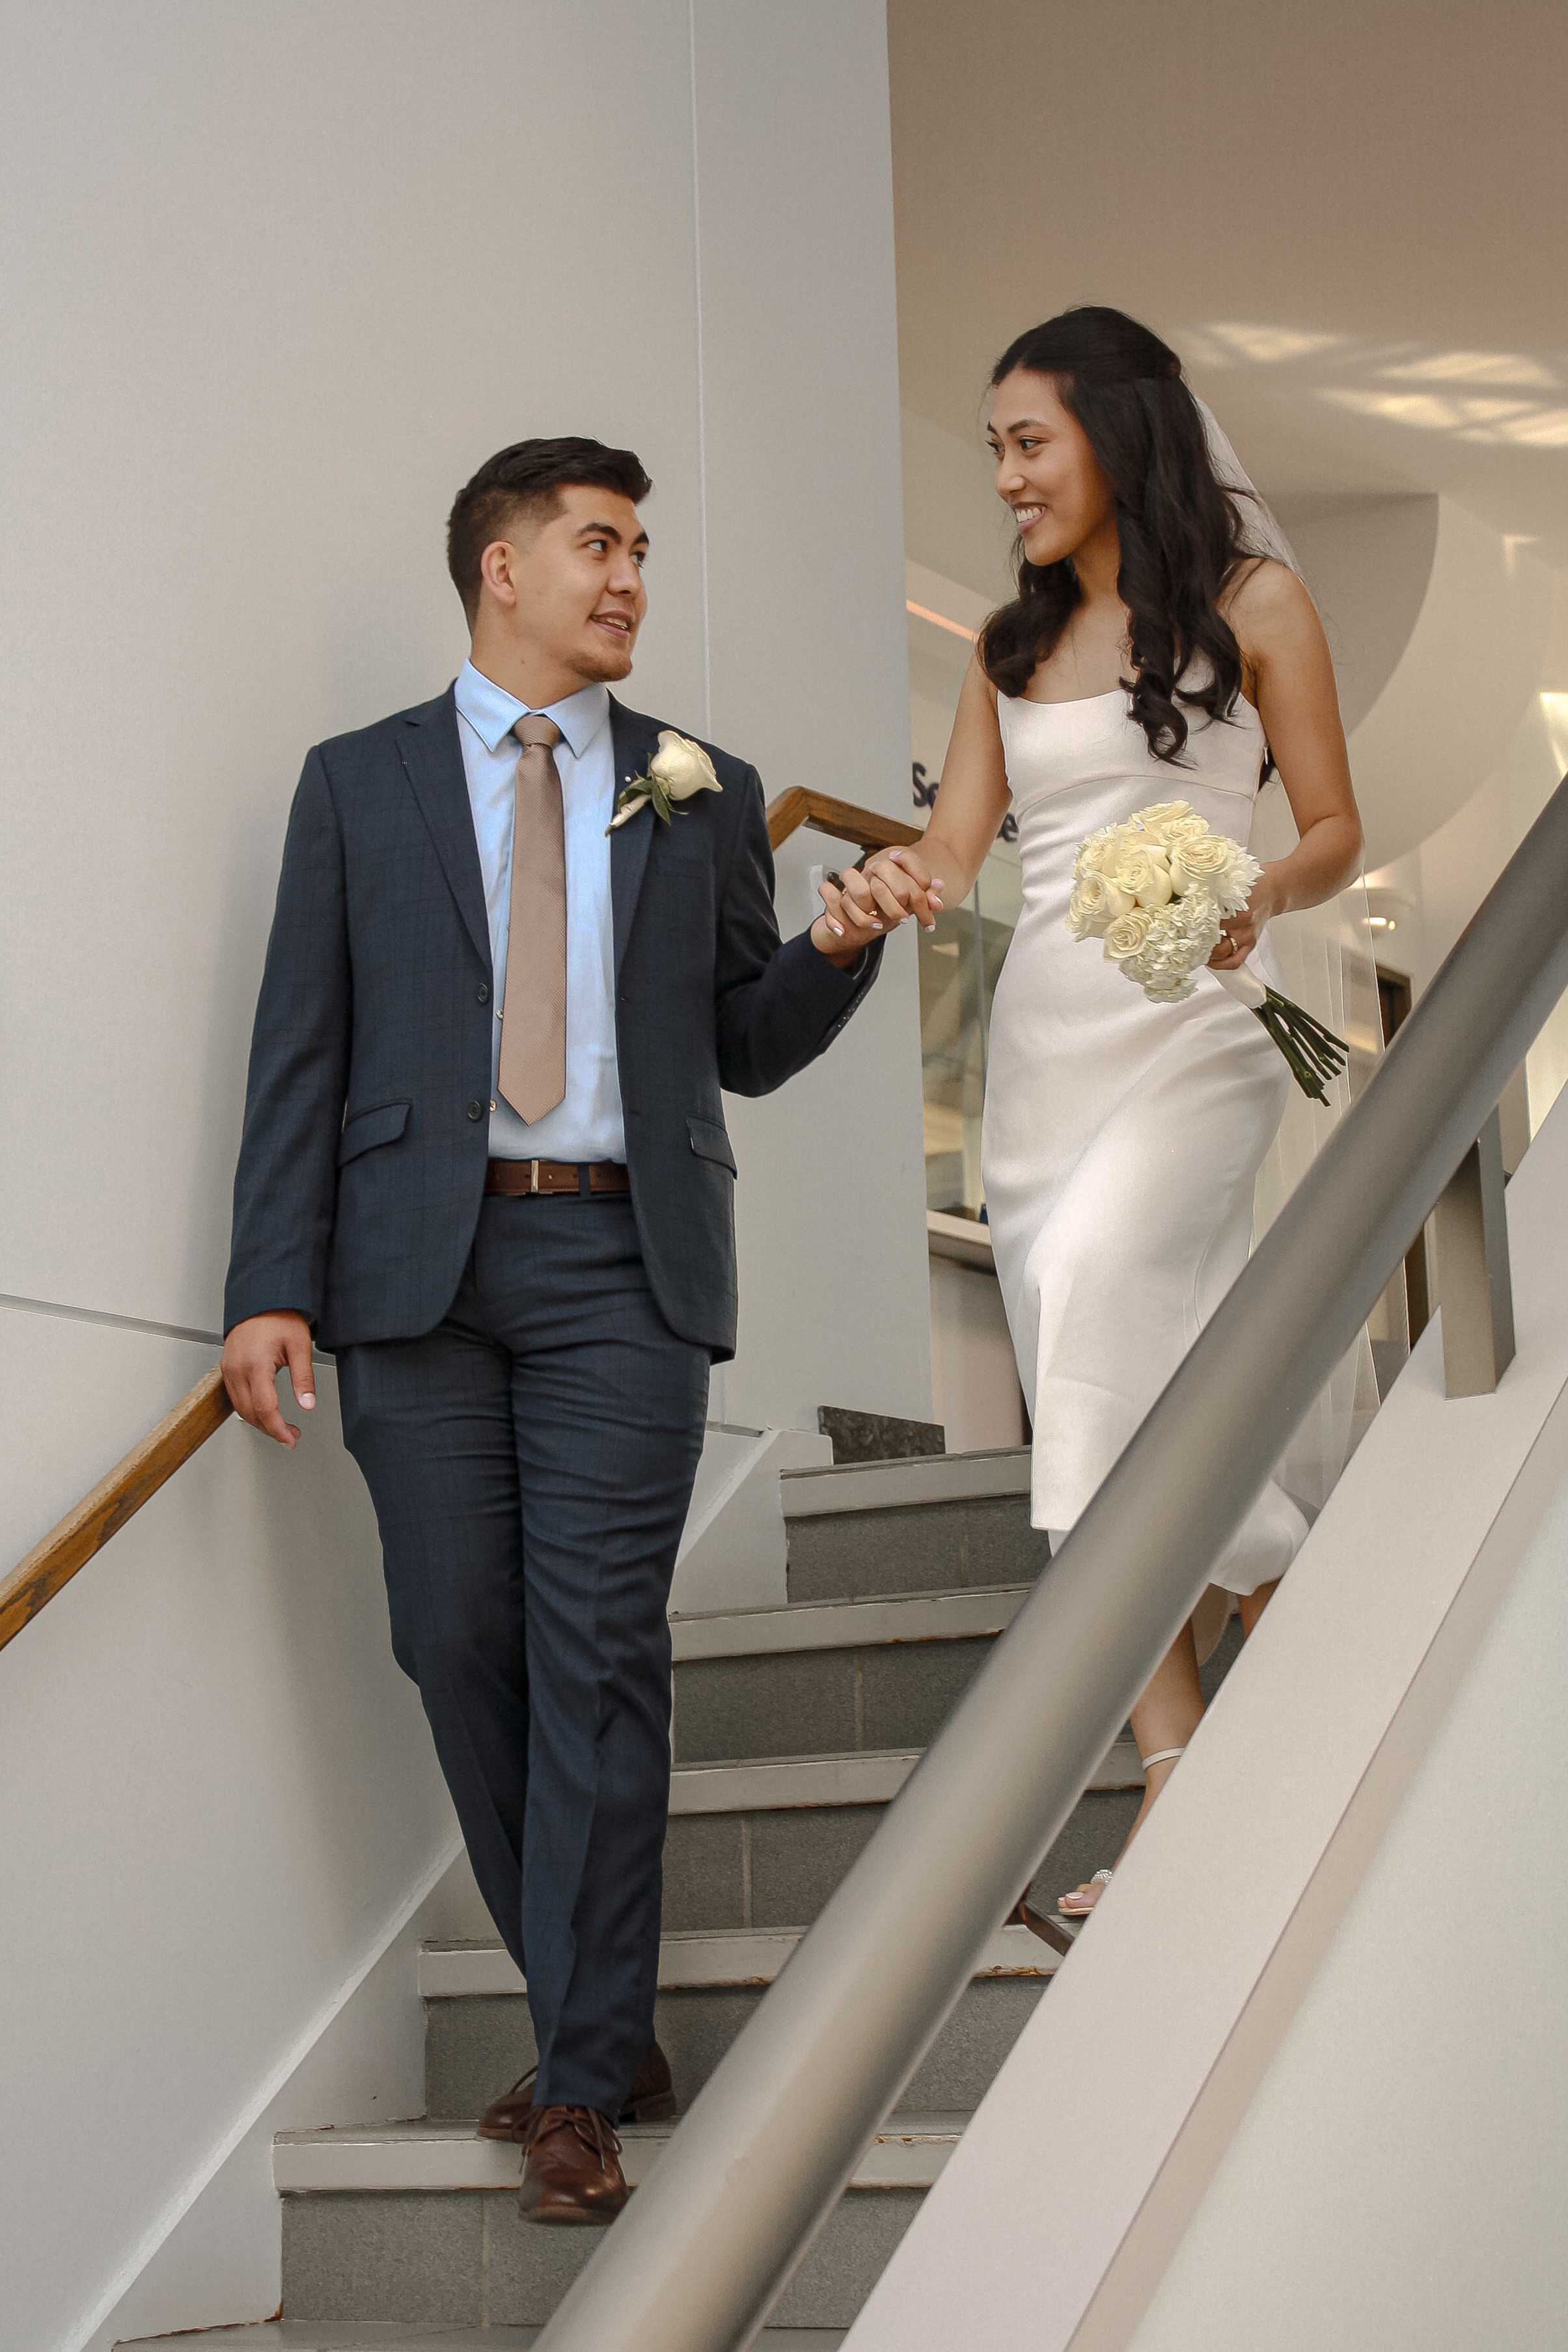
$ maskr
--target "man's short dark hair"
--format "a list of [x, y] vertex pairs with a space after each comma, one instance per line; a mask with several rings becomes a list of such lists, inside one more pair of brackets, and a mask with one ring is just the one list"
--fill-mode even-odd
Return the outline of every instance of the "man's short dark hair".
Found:
[[540, 522], [559, 509], [561, 490], [573, 486], [597, 487], [618, 492], [636, 505], [650, 494], [653, 485], [639, 458], [631, 450], [612, 448], [591, 438], [569, 436], [524, 440], [490, 457], [458, 494], [450, 514], [447, 533], [447, 566], [471, 624], [477, 610], [480, 588], [480, 560], [486, 547], [504, 535], [518, 518]]

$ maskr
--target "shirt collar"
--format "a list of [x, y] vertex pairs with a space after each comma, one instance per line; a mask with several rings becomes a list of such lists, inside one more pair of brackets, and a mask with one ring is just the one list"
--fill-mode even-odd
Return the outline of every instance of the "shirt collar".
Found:
[[[454, 688], [457, 709], [490, 753], [497, 752], [517, 719], [531, 709], [475, 667], [471, 660], [465, 661]], [[609, 719], [608, 688], [596, 682], [548, 707], [542, 712], [558, 725], [574, 760], [580, 760]]]

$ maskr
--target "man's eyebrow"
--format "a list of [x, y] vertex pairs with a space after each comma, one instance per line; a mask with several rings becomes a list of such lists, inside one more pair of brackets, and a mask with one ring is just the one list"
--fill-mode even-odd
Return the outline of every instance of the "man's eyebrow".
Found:
[[[577, 537], [602, 537], [620, 544], [623, 537], [617, 527], [608, 521], [589, 521], [580, 526]], [[650, 543], [646, 530], [639, 530], [632, 539], [632, 545], [647, 547]]]

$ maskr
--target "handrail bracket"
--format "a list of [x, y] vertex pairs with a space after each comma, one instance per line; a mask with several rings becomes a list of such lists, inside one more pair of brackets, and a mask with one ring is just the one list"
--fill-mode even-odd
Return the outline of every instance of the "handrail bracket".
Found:
[[1437, 1201], [1433, 1215], [1447, 1397], [1452, 1399], [1494, 1392], [1515, 1353], [1514, 1310], [1509, 1253], [1500, 1112], [1495, 1107]]

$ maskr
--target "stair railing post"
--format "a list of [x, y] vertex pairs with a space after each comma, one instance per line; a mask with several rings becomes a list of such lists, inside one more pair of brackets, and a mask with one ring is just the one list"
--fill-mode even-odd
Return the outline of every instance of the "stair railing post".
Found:
[[1500, 1112], [1495, 1107], [1439, 1198], [1434, 1212], [1437, 1290], [1442, 1326], [1446, 1393], [1450, 1399], [1494, 1392], [1515, 1353], [1514, 1317], [1508, 1242]]

